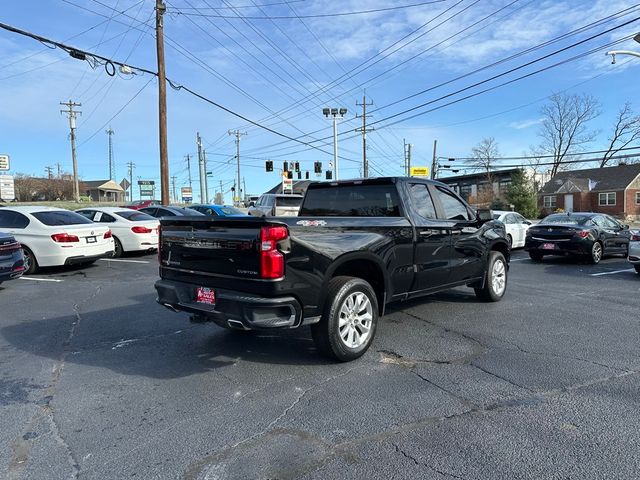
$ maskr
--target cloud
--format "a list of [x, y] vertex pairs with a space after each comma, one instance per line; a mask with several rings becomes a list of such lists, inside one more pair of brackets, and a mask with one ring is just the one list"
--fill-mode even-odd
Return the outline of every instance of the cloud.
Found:
[[520, 130], [528, 128], [532, 126], [538, 125], [544, 121], [544, 118], [538, 118], [536, 119], [531, 119], [514, 122], [513, 122], [508, 125], [511, 129], [512, 128]]

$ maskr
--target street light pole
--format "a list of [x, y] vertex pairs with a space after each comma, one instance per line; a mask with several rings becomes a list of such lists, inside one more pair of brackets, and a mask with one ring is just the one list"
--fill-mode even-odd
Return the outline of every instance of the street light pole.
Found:
[[347, 108], [323, 108], [323, 113], [328, 119], [331, 115], [333, 122], [333, 165], [335, 176], [334, 174], [335, 180], [339, 180], [338, 150], [337, 143], [337, 125], [338, 117], [343, 118], [347, 112]]
[[[638, 57], [640, 58], [640, 52], [633, 51], [627, 50], [613, 50], [615, 51], [610, 51], [606, 52], [606, 55], [611, 55], [612, 57], [612, 64], [616, 64], [616, 55], [628, 55]], [[633, 37], [633, 39], [638, 43], [640, 43], [640, 32]]]

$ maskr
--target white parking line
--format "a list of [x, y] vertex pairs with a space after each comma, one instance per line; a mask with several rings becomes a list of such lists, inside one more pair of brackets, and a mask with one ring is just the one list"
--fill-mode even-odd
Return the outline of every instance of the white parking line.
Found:
[[40, 281], [47, 282], [54, 282], [59, 283], [57, 282], [61, 282], [64, 280], [56, 279], [39, 278], [29, 277], [23, 277], [25, 276], [19, 278], [22, 280]]
[[614, 271], [608, 272], [603, 272], [599, 273], [591, 274], [591, 276], [596, 276], [609, 275], [628, 272], [633, 272], [636, 270], [632, 268], [633, 269], [627, 269]]
[[151, 262], [147, 261], [134, 260], [122, 259], [99, 259], [102, 261], [115, 262], [134, 263], [138, 263], [147, 264]]

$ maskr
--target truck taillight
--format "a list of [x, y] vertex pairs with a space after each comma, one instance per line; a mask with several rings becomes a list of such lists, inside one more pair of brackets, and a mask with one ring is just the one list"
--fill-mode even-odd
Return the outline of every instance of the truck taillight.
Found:
[[74, 235], [70, 235], [66, 233], [57, 233], [59, 234], [55, 234], [51, 235], [51, 239], [52, 238], [54, 242], [60, 243], [79, 242], [79, 240], [78, 236]]
[[158, 248], [157, 250], [158, 262], [161, 266], [162, 263], [161, 258], [161, 248], [162, 244], [161, 231], [161, 225], [157, 225], [156, 229], [158, 236]]
[[260, 256], [261, 278], [268, 279], [276, 279], [284, 276], [284, 254], [277, 249], [277, 242], [286, 239], [288, 235], [287, 227], [283, 226], [266, 226], [261, 228], [260, 237]]

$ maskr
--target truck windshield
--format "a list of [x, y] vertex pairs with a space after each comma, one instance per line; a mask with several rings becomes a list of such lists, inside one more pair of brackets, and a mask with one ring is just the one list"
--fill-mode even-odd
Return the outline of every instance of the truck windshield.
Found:
[[308, 190], [299, 214], [301, 216], [342, 216], [395, 217], [400, 216], [399, 202], [395, 185], [391, 184], [373, 184], [363, 185], [341, 184], [316, 187]]

